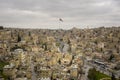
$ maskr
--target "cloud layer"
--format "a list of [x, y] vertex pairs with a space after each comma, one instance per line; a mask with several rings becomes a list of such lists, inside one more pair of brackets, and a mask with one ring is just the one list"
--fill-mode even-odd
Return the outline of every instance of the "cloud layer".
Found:
[[[34, 28], [61, 28], [68, 29], [74, 27], [82, 28], [88, 26], [92, 27], [105, 26], [118, 26], [120, 25], [119, 21], [120, 22], [120, 1], [118, 0], [0, 0], [0, 25], [2, 25], [14, 27], [22, 27], [29, 28], [27, 27]], [[61, 18], [65, 21], [62, 23], [63, 22], [59, 22], [59, 18]]]

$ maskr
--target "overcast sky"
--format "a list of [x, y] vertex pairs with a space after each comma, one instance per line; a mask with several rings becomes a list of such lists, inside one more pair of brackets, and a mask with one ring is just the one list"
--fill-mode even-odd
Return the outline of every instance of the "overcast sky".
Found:
[[[120, 0], [0, 0], [0, 25], [11, 27], [15, 27], [30, 28], [59, 28], [68, 29], [73, 27], [84, 28], [88, 26], [91, 27], [110, 26], [120, 26]], [[61, 22], [60, 23], [59, 18], [63, 18], [63, 22]]]

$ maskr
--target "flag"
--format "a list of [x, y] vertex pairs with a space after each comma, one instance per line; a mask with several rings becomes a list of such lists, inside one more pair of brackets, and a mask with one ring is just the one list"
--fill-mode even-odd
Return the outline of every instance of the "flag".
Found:
[[59, 17], [59, 21], [63, 22], [64, 21], [60, 18]]

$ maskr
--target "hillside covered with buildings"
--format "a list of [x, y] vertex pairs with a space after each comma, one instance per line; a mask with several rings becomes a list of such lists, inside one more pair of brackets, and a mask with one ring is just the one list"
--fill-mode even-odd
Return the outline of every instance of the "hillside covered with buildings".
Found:
[[[75, 28], [68, 30], [59, 29], [54, 30], [44, 29], [24, 29], [10, 28], [6, 28], [0, 27], [0, 80], [90, 80], [88, 76], [90, 74], [88, 74], [90, 69], [94, 68], [101, 73], [105, 74], [105, 75], [109, 76], [110, 80], [117, 78], [116, 79], [116, 80], [120, 79], [120, 27], [111, 27], [107, 28], [103, 27], [98, 28], [86, 29], [79, 29]], [[107, 80], [105, 76], [104, 78], [99, 80]]]

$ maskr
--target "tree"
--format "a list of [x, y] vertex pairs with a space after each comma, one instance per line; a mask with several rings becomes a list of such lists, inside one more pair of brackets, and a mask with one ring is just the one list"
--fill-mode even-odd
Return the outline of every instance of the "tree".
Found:
[[0, 26], [0, 29], [3, 29], [3, 26]]
[[116, 80], [115, 77], [115, 76], [112, 72], [112, 75], [111, 80]]
[[28, 33], [29, 37], [31, 36], [31, 32], [29, 30], [29, 35]]
[[22, 41], [21, 40], [21, 38], [19, 34], [18, 35], [18, 42]]
[[115, 57], [113, 56], [115, 55], [111, 54], [109, 60], [110, 61]]
[[92, 69], [90, 69], [88, 74], [88, 78], [91, 80], [96, 80], [97, 79], [96, 74], [96, 69], [94, 68]]

